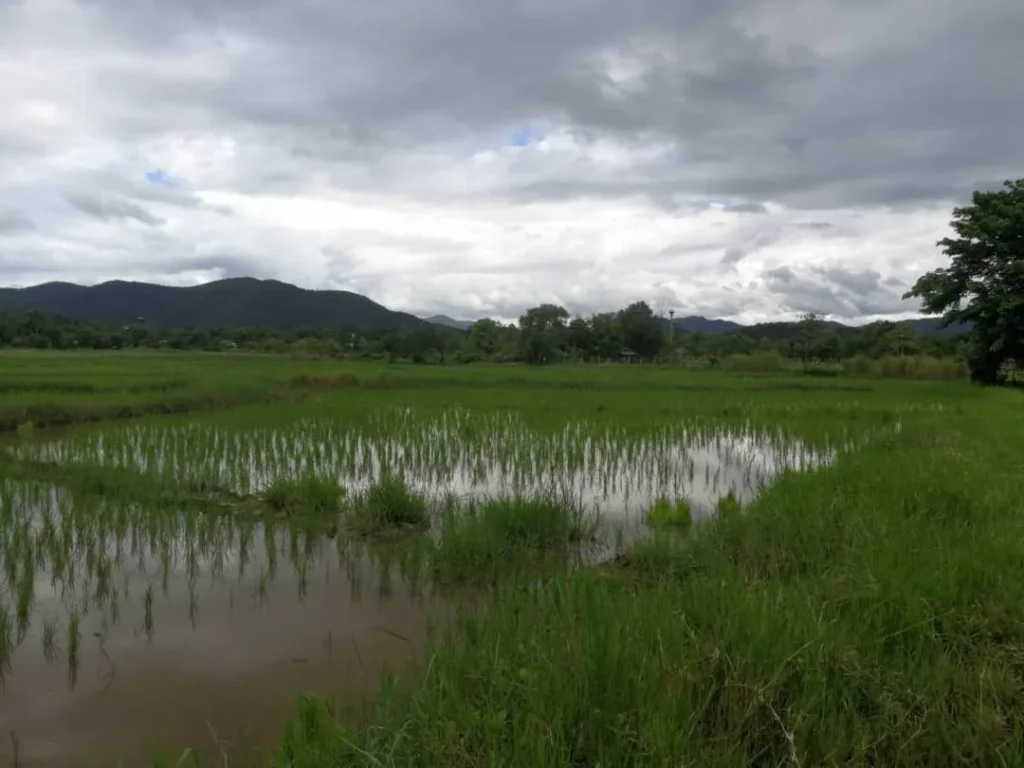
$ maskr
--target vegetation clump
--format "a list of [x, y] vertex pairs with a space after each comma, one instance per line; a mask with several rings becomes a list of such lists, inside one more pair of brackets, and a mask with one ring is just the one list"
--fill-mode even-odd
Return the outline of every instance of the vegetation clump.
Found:
[[737, 515], [742, 511], [742, 504], [731, 489], [728, 494], [718, 499], [716, 506], [716, 510], [719, 516], [724, 517], [729, 517]]
[[686, 499], [680, 498], [673, 502], [663, 495], [657, 499], [647, 513], [646, 517], [647, 523], [653, 527], [671, 527], [681, 529], [688, 529], [692, 526], [693, 520], [691, 506]]
[[563, 551], [572, 544], [594, 536], [596, 522], [587, 520], [581, 508], [570, 502], [547, 496], [532, 498], [517, 496], [512, 498], [491, 500], [479, 505], [472, 503], [462, 508], [452, 508], [446, 517], [442, 534], [432, 553], [433, 570], [442, 580], [467, 581], [491, 578], [502, 568], [516, 564], [523, 555], [533, 555]]
[[399, 476], [385, 472], [374, 485], [371, 485], [353, 506], [350, 521], [351, 526], [355, 531], [364, 535], [375, 534], [390, 530], [426, 529], [430, 525], [426, 497], [415, 491]]
[[270, 507], [279, 511], [299, 511], [328, 512], [337, 510], [346, 494], [346, 489], [334, 479], [312, 475], [297, 479], [278, 478], [267, 487], [263, 494], [263, 501]]

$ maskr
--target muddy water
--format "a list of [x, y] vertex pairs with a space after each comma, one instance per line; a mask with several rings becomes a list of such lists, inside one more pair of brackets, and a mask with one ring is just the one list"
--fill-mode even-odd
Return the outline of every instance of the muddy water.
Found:
[[[402, 672], [427, 641], [428, 625], [447, 614], [437, 600], [417, 594], [394, 569], [384, 580], [370, 556], [339, 553], [321, 543], [311, 555], [300, 554], [298, 563], [279, 562], [274, 578], [268, 577], [266, 552], [255, 555], [239, 576], [236, 563], [218, 574], [220, 556], [181, 557], [169, 573], [165, 593], [159, 565], [149, 558], [125, 566], [112, 581], [118, 597], [94, 599], [98, 580], [83, 567], [71, 588], [64, 577], [54, 590], [47, 574], [39, 573], [32, 622], [10, 660], [0, 701], [0, 720], [5, 737], [0, 748], [0, 765], [14, 764], [13, 744], [6, 734], [15, 732], [22, 766], [82, 766], [145, 765], [159, 749], [176, 758], [188, 746], [196, 748], [206, 764], [220, 765], [226, 752], [230, 765], [254, 748], [274, 744], [300, 693], [319, 693], [333, 699], [340, 708], [358, 708], [375, 695], [383, 672]], [[82, 613], [76, 661], [69, 660], [68, 621], [72, 611]], [[57, 622], [56, 648], [44, 649], [44, 624], [48, 618]], [[162, 543], [188, 550], [189, 543], [181, 539]], [[262, 547], [258, 531], [253, 549]], [[147, 585], [153, 600], [147, 608]]]

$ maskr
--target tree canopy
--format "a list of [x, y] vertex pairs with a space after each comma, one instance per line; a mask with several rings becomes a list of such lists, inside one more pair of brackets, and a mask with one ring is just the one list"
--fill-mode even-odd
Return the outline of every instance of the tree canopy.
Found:
[[1007, 361], [1024, 359], [1024, 179], [1004, 182], [1003, 188], [997, 191], [974, 191], [971, 205], [954, 208], [951, 225], [956, 237], [943, 238], [937, 243], [952, 260], [949, 266], [934, 270], [922, 276], [905, 296], [922, 299], [925, 313], [942, 315], [945, 324], [966, 323], [971, 325], [969, 363], [972, 379], [984, 383], [996, 383], [1003, 377]]

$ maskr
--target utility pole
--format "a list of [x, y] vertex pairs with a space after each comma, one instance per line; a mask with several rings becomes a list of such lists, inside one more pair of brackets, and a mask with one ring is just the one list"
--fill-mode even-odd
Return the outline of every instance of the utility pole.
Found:
[[674, 331], [674, 319], [675, 309], [669, 309], [668, 312], [670, 318], [669, 337], [669, 343], [670, 349], [673, 343]]

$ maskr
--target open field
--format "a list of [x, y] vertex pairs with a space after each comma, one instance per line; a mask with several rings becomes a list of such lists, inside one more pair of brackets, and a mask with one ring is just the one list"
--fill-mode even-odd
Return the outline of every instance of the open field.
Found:
[[0, 411], [11, 423], [70, 424], [58, 431], [29, 427], [0, 438], [0, 721], [9, 732], [0, 760], [27, 766], [202, 765], [232, 766], [453, 765], [1024, 765], [1024, 397], [1019, 391], [973, 388], [966, 384], [755, 375], [642, 367], [366, 366], [236, 355], [4, 353], [0, 360]]

